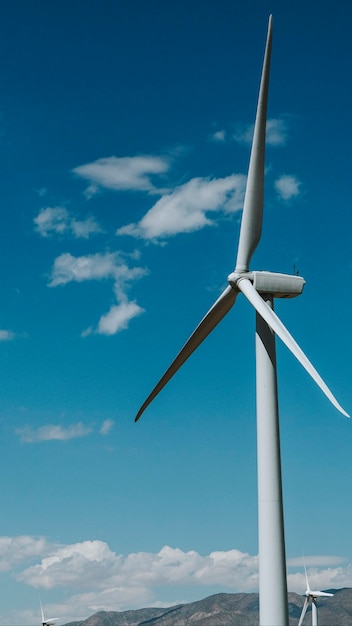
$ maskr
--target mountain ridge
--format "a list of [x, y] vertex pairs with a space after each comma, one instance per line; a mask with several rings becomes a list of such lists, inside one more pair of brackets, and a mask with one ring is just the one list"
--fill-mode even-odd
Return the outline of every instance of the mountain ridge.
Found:
[[[154, 607], [123, 611], [100, 611], [83, 620], [66, 623], [64, 626], [257, 626], [259, 622], [259, 598], [258, 593], [240, 593], [236, 594], [218, 593], [197, 601], [160, 608]], [[331, 598], [320, 598], [318, 604], [319, 626], [352, 626], [352, 588], [337, 589], [327, 590], [335, 595]], [[288, 592], [289, 620], [290, 626], [297, 626], [303, 605], [305, 596]], [[302, 626], [307, 626], [311, 624], [311, 610], [309, 607]]]

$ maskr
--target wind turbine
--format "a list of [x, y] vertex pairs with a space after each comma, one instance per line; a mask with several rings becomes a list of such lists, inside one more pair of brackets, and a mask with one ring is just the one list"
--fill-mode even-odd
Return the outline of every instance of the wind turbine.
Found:
[[45, 618], [43, 609], [41, 601], [40, 602], [41, 612], [42, 622], [42, 626], [53, 626], [58, 619], [59, 618], [53, 618], [47, 619]]
[[305, 594], [306, 596], [298, 626], [302, 626], [305, 615], [309, 605], [311, 602], [312, 608], [312, 626], [318, 626], [318, 617], [317, 602], [317, 598], [324, 597], [333, 597], [334, 594], [328, 592], [318, 591], [314, 591], [310, 589], [310, 587], [306, 567], [304, 562], [305, 575], [307, 588]]
[[228, 285], [207, 313], [138, 411], [135, 421], [139, 419], [146, 408], [193, 352], [231, 309], [239, 293], [244, 295], [256, 311], [256, 383], [258, 498], [259, 589], [261, 626], [288, 626], [288, 611], [281, 472], [275, 339], [275, 333], [294, 355], [336, 408], [345, 416], [349, 417], [274, 311], [273, 306], [274, 298], [287, 298], [297, 296], [302, 293], [305, 282], [302, 277], [261, 271], [249, 271], [250, 261], [261, 237], [264, 197], [264, 170], [266, 119], [272, 35], [272, 18], [270, 15], [249, 167], [235, 270], [228, 277]]

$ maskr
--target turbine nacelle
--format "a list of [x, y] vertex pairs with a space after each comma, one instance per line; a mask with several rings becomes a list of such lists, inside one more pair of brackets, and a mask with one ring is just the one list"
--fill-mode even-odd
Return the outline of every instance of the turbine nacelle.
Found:
[[243, 272], [237, 272], [236, 270], [228, 276], [228, 283], [238, 291], [240, 291], [239, 282], [245, 278], [249, 280], [257, 292], [261, 294], [269, 294], [276, 298], [290, 298], [295, 297], [301, 294], [305, 285], [305, 281], [302, 277], [295, 275], [289, 275], [265, 271]]
[[315, 591], [308, 589], [307, 589], [305, 593], [306, 596], [309, 597], [316, 599], [316, 598], [323, 597], [333, 597], [334, 595], [334, 594], [327, 592], [319, 591]]

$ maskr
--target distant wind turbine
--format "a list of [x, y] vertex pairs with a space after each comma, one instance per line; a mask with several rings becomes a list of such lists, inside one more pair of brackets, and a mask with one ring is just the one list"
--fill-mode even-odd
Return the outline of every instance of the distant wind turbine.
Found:
[[58, 619], [59, 618], [53, 618], [47, 619], [45, 618], [43, 609], [41, 601], [40, 602], [41, 612], [42, 622], [42, 626], [53, 626]]
[[250, 160], [235, 270], [228, 277], [228, 285], [205, 316], [138, 411], [135, 421], [139, 419], [146, 408], [181, 366], [230, 310], [240, 292], [244, 295], [256, 311], [256, 385], [257, 407], [258, 507], [260, 622], [260, 626], [288, 626], [288, 610], [282, 493], [275, 336], [279, 337], [302, 365], [336, 408], [344, 415], [349, 417], [291, 335], [274, 312], [273, 305], [274, 298], [291, 298], [302, 293], [305, 282], [301, 276], [249, 270], [250, 261], [261, 237], [264, 197], [264, 168], [266, 121], [272, 34], [272, 17], [270, 16]]
[[333, 597], [334, 594], [328, 592], [318, 591], [314, 591], [310, 589], [310, 587], [306, 567], [304, 562], [305, 575], [307, 588], [305, 594], [306, 596], [298, 626], [302, 626], [305, 615], [309, 605], [311, 602], [312, 608], [312, 626], [318, 626], [318, 619], [317, 598], [324, 597]]

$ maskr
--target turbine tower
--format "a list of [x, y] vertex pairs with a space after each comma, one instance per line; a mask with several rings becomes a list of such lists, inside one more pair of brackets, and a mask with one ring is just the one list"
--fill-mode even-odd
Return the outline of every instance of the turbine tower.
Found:
[[139, 419], [146, 408], [193, 352], [231, 309], [239, 293], [243, 294], [256, 311], [256, 392], [258, 480], [258, 524], [260, 626], [288, 626], [288, 610], [282, 493], [275, 336], [279, 337], [306, 370], [336, 408], [345, 416], [349, 417], [291, 335], [272, 309], [274, 298], [289, 298], [301, 295], [305, 282], [302, 277], [262, 271], [249, 271], [250, 260], [261, 238], [264, 197], [264, 170], [266, 119], [272, 35], [272, 17], [270, 16], [249, 167], [235, 270], [228, 277], [228, 286], [206, 314], [167, 370], [138, 411], [135, 421]]
[[302, 626], [305, 615], [310, 603], [312, 606], [312, 626], [318, 626], [318, 619], [317, 598], [324, 597], [333, 597], [334, 594], [328, 592], [318, 591], [314, 591], [310, 589], [309, 581], [305, 564], [304, 565], [306, 582], [307, 588], [305, 594], [306, 597], [299, 622], [298, 626]]

